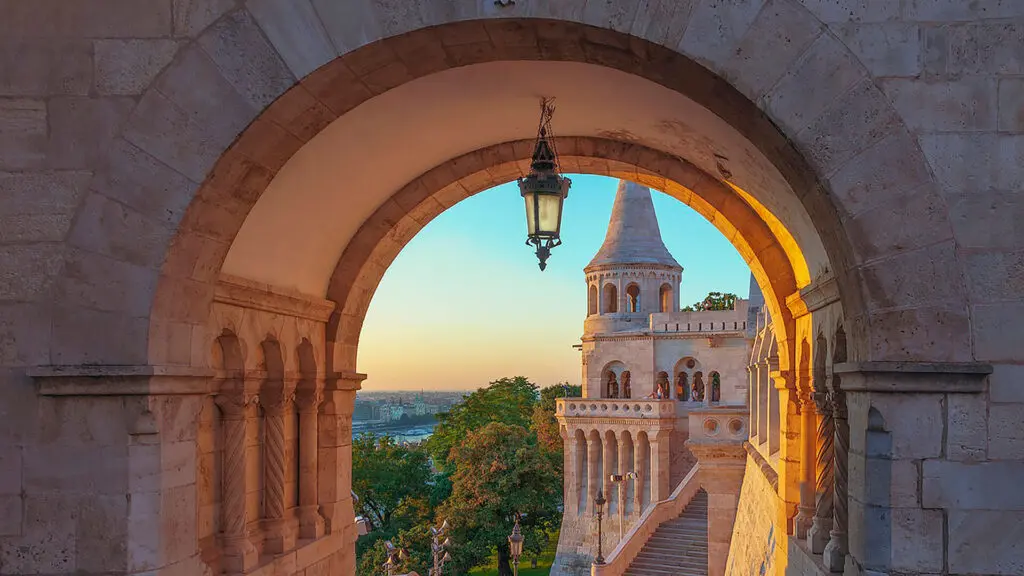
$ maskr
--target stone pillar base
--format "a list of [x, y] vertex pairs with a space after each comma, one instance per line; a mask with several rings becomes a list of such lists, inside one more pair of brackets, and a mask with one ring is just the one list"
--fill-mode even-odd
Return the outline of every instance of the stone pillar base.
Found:
[[269, 519], [263, 522], [264, 540], [264, 546], [263, 553], [271, 555], [278, 555], [293, 550], [296, 546], [298, 534], [298, 518], [289, 513], [285, 518], [275, 519]]
[[220, 563], [225, 573], [230, 574], [242, 574], [256, 567], [259, 562], [260, 550], [253, 543], [249, 536], [236, 536], [223, 538], [223, 551], [220, 557]]
[[298, 534], [300, 539], [317, 539], [323, 536], [326, 532], [325, 522], [320, 513], [319, 506], [314, 504], [314, 505], [303, 506], [299, 508]]
[[793, 520], [795, 536], [800, 539], [806, 539], [813, 525], [815, 509], [811, 508], [799, 507], [797, 516]]
[[846, 563], [846, 535], [833, 532], [830, 540], [823, 550], [823, 561], [825, 568], [834, 573], [840, 573], [844, 572]]
[[816, 516], [813, 520], [812, 525], [807, 534], [807, 540], [812, 553], [817, 554], [823, 554], [824, 550], [830, 539], [830, 534], [832, 526], [832, 519], [819, 517]]

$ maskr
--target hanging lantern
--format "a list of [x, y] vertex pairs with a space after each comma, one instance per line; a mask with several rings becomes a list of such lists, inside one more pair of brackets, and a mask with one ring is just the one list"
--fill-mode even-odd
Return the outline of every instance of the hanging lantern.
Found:
[[554, 147], [551, 123], [554, 108], [549, 99], [543, 99], [541, 105], [541, 118], [529, 175], [518, 180], [520, 190], [525, 202], [528, 238], [526, 244], [535, 247], [540, 269], [544, 270], [552, 248], [560, 245], [560, 227], [563, 204], [572, 182], [559, 174], [557, 154]]

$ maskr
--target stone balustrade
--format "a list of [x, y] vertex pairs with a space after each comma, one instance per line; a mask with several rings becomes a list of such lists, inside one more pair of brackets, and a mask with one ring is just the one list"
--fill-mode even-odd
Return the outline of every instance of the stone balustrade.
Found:
[[689, 434], [689, 443], [709, 443], [730, 442], [742, 444], [748, 437], [749, 410], [743, 406], [717, 406], [698, 409], [691, 409], [688, 414]]
[[556, 415], [563, 417], [578, 417], [670, 419], [674, 419], [676, 415], [676, 401], [669, 399], [613, 399], [565, 398], [556, 400]]

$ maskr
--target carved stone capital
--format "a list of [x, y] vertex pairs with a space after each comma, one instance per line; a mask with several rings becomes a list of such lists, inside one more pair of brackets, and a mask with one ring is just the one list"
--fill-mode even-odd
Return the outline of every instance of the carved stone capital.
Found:
[[221, 410], [226, 418], [241, 418], [245, 416], [245, 412], [251, 407], [259, 404], [259, 397], [255, 394], [237, 390], [231, 390], [218, 393], [213, 397], [216, 404]]

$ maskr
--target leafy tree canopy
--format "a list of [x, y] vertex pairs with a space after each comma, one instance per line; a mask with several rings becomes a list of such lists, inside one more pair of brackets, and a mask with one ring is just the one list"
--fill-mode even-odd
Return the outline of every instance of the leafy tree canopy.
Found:
[[392, 437], [366, 434], [353, 438], [353, 472], [352, 489], [359, 498], [355, 511], [369, 520], [374, 530], [359, 542], [361, 548], [372, 546], [376, 540], [391, 538], [403, 529], [419, 524], [430, 517], [432, 510], [430, 499], [433, 481], [427, 453], [419, 447], [397, 444]]
[[529, 427], [534, 406], [537, 401], [537, 386], [524, 377], [518, 376], [492, 381], [488, 387], [478, 389], [448, 411], [438, 415], [438, 423], [427, 443], [427, 447], [434, 460], [435, 466], [447, 469], [451, 449], [462, 442], [470, 432], [479, 430], [491, 422], [499, 422], [525, 428]]
[[561, 470], [561, 457], [563, 450], [562, 442], [557, 421], [555, 417], [556, 399], [566, 397], [579, 397], [583, 394], [581, 386], [564, 383], [560, 383], [540, 389], [540, 401], [534, 408], [532, 419], [532, 428], [536, 434], [538, 443], [542, 447], [557, 454], [559, 458], [558, 463]]
[[452, 573], [460, 573], [486, 560], [492, 550], [497, 549], [499, 576], [511, 575], [507, 538], [511, 530], [516, 512], [523, 514], [521, 522], [527, 548], [537, 553], [546, 542], [545, 532], [558, 523], [562, 491], [562, 478], [559, 464], [560, 456], [538, 448], [530, 431], [521, 426], [492, 421], [481, 429], [470, 433], [451, 452], [451, 460], [456, 470], [452, 477], [452, 494], [439, 509], [439, 517], [446, 517], [454, 526], [454, 540], [460, 544], [452, 555], [456, 558]]
[[735, 303], [738, 298], [736, 294], [731, 293], [709, 292], [705, 299], [692, 305], [683, 308], [682, 311], [710, 311], [731, 310], [735, 310]]

